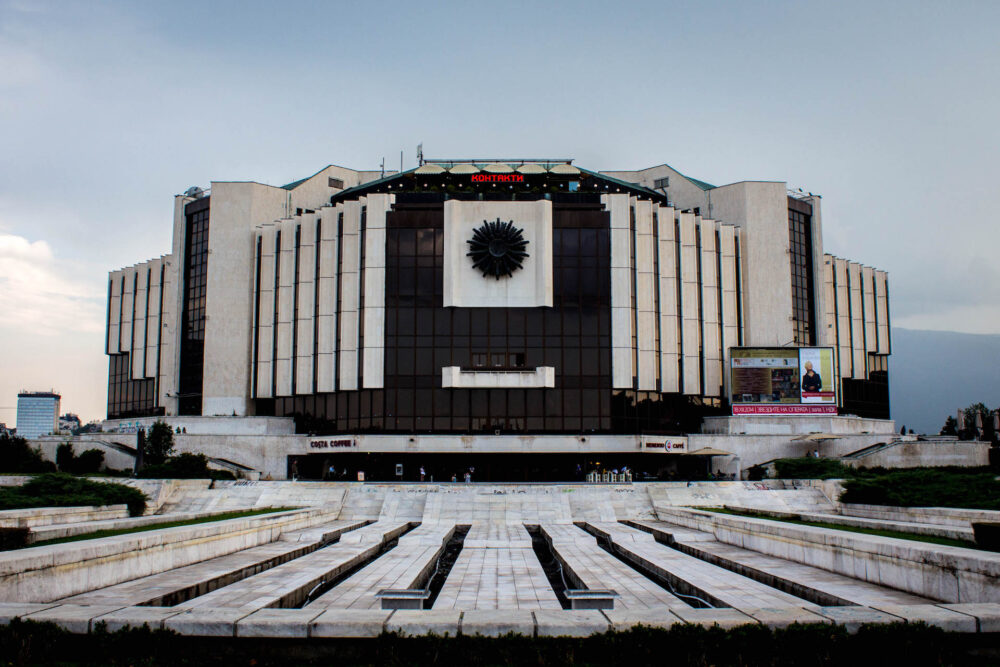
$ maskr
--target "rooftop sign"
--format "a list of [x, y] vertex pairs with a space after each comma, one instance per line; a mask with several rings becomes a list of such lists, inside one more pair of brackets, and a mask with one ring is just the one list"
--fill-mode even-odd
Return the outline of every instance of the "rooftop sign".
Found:
[[471, 177], [471, 182], [476, 183], [524, 183], [524, 176], [521, 174], [473, 174]]

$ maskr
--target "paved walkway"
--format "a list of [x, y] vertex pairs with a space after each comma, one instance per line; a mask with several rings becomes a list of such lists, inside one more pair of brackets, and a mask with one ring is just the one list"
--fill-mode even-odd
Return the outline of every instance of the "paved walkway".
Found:
[[369, 609], [380, 609], [381, 601], [374, 596], [383, 589], [407, 589], [424, 587], [427, 577], [431, 575], [438, 559], [457, 526], [454, 522], [423, 524], [400, 539], [395, 547], [310, 603], [308, 608]]
[[570, 579], [574, 578], [588, 589], [613, 589], [621, 596], [615, 600], [615, 609], [685, 608], [690, 609], [689, 605], [648, 578], [632, 569], [598, 546], [596, 539], [573, 524], [541, 524], [541, 528], [555, 553], [567, 570], [567, 579], [570, 586], [574, 585]]
[[465, 539], [462, 548], [432, 608], [465, 610], [482, 609], [550, 609], [557, 610], [562, 608], [533, 550], [530, 536], [522, 524], [475, 521]]
[[173, 606], [301, 557], [338, 538], [348, 531], [360, 529], [366, 521], [333, 521], [306, 530], [291, 532], [274, 542], [182, 567], [66, 598], [60, 602], [83, 605], [114, 604], [134, 606], [148, 605], [157, 606]]
[[376, 555], [384, 543], [391, 541], [404, 532], [410, 524], [406, 522], [376, 522], [347, 534], [336, 544], [323, 548], [252, 577], [247, 578], [181, 604], [178, 608], [192, 609], [203, 608], [237, 608], [249, 610], [273, 607], [295, 606], [302, 603], [310, 591], [319, 584], [334, 578]]
[[718, 541], [710, 534], [663, 522], [645, 521], [636, 523], [647, 528], [655, 535], [671, 536], [678, 545], [694, 555], [761, 580], [774, 580], [783, 582], [786, 589], [797, 586], [819, 596], [833, 598], [822, 601], [827, 605], [849, 605], [872, 606], [886, 604], [932, 604], [928, 599], [831, 572], [805, 564], [760, 553]]

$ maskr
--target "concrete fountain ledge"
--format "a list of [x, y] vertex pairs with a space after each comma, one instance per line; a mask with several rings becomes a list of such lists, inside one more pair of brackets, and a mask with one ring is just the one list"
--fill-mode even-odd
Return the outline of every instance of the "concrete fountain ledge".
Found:
[[198, 608], [90, 606], [35, 603], [0, 603], [0, 625], [17, 618], [53, 623], [70, 632], [81, 634], [92, 632], [103, 622], [110, 632], [127, 626], [165, 628], [187, 636], [282, 638], [345, 638], [376, 637], [385, 631], [415, 636], [429, 634], [500, 636], [511, 632], [528, 636], [587, 636], [613, 630], [625, 630], [638, 625], [665, 628], [684, 623], [727, 628], [759, 623], [772, 628], [783, 628], [795, 623], [829, 623], [843, 625], [851, 633], [866, 623], [923, 622], [952, 632], [973, 633], [1000, 633], [1000, 603], [983, 603], [920, 605], [887, 605], [883, 607], [844, 606], [803, 608], [789, 607], [758, 609], [722, 609], [575, 610], [530, 611], [526, 610], [390, 610], [368, 609], [262, 609], [255, 611], [236, 608]]

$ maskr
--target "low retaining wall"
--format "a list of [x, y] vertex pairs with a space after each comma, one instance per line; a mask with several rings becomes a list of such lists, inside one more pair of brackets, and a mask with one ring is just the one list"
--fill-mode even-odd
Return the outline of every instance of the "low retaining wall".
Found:
[[738, 511], [747, 510], [779, 519], [790, 519], [814, 522], [821, 522], [848, 527], [894, 531], [973, 542], [975, 538], [971, 527], [967, 522], [964, 526], [958, 525], [933, 525], [900, 520], [874, 519], [840, 514], [826, 513], [794, 512], [767, 509], [738, 507], [726, 505], [726, 509]]
[[889, 521], [904, 521], [947, 526], [970, 527], [972, 522], [1000, 522], [1000, 511], [957, 508], [935, 507], [911, 507], [889, 506], [858, 504], [842, 504], [837, 508], [841, 515]]
[[721, 542], [801, 563], [944, 602], [1000, 602], [1000, 554], [957, 547], [924, 544], [907, 540], [874, 536], [822, 528], [687, 509], [657, 507], [660, 520], [711, 533]]
[[989, 442], [975, 441], [921, 441], [898, 442], [889, 447], [855, 458], [844, 458], [843, 463], [852, 467], [866, 467], [899, 468], [952, 466], [975, 467], [989, 465]]
[[266, 515], [62, 544], [29, 548], [0, 554], [0, 601], [19, 602], [47, 602], [224, 555], [277, 540], [283, 532], [305, 528], [336, 518], [336, 513], [322, 510], [297, 510]]
[[34, 508], [0, 511], [0, 528], [30, 528], [61, 524], [68, 524], [101, 520], [128, 518], [128, 505], [122, 505]]

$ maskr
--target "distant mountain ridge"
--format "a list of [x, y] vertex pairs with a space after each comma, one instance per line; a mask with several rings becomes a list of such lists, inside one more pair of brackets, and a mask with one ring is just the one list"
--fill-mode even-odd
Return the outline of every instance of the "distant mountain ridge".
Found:
[[956, 413], [957, 409], [981, 401], [991, 408], [1000, 407], [1000, 335], [969, 334], [953, 332], [892, 328], [892, 352], [889, 364], [891, 414], [898, 427], [904, 426], [919, 433], [937, 434], [948, 416]]

